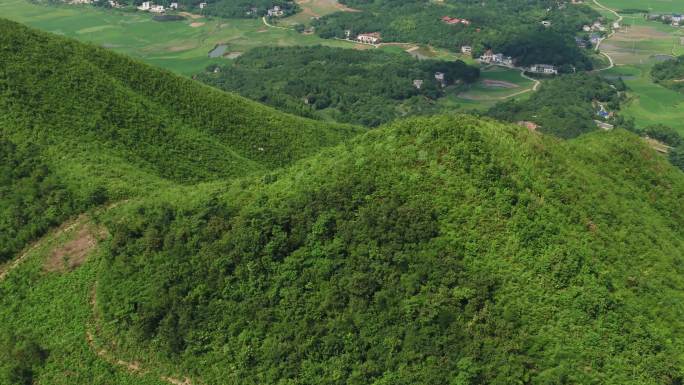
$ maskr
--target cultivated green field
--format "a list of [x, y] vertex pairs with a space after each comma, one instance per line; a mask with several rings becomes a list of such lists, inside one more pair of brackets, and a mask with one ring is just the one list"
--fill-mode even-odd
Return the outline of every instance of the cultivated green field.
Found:
[[185, 21], [165, 22], [154, 21], [149, 13], [97, 9], [89, 6], [46, 6], [32, 4], [24, 0], [0, 0], [0, 16], [23, 23], [36, 28], [89, 42], [116, 50], [144, 60], [149, 63], [186, 75], [202, 71], [208, 64], [220, 62], [228, 59], [208, 58], [208, 52], [218, 44], [228, 44], [228, 52], [242, 52], [253, 47], [267, 45], [312, 45], [319, 44], [348, 48], [354, 45], [347, 42], [321, 39], [314, 35], [304, 35], [291, 30], [266, 27], [261, 20], [204, 18], [205, 17], [189, 18]]
[[451, 106], [457, 106], [468, 109], [486, 109], [503, 100], [513, 96], [522, 98], [528, 96], [531, 91], [525, 92], [527, 90], [531, 90], [534, 84], [532, 81], [522, 77], [520, 71], [498, 67], [482, 68], [480, 80], [461, 92], [444, 99], [443, 102]]
[[634, 9], [649, 10], [650, 12], [659, 13], [679, 13], [684, 12], [684, 0], [601, 0], [600, 3], [615, 10]]
[[626, 14], [624, 22], [628, 27], [620, 31], [601, 45], [601, 50], [612, 57], [617, 67], [602, 73], [607, 76], [612, 77], [621, 76], [629, 88], [630, 101], [621, 109], [624, 116], [633, 118], [639, 127], [660, 123], [668, 125], [684, 133], [684, 95], [665, 88], [652, 82], [650, 72], [653, 65], [659, 61], [666, 60], [670, 57], [684, 54], [684, 31], [680, 28], [676, 28], [662, 23], [645, 20], [642, 15], [636, 15]]
[[[208, 53], [218, 44], [228, 45], [226, 52], [237, 54], [258, 46], [279, 45], [322, 45], [346, 48], [374, 49], [370, 46], [354, 44], [346, 41], [322, 39], [314, 35], [304, 35], [290, 29], [267, 27], [261, 20], [208, 18], [197, 15], [188, 15], [185, 21], [161, 22], [153, 20], [151, 14], [118, 10], [105, 10], [87, 6], [48, 6], [32, 4], [25, 0], [0, 0], [0, 15], [36, 28], [88, 42], [118, 51], [180, 74], [190, 76], [204, 70], [209, 64], [226, 62], [227, 58], [209, 58]], [[507, 88], [485, 86], [481, 83], [474, 86], [464, 98], [455, 98], [456, 105], [464, 104], [469, 107], [486, 108], [507, 97], [531, 86], [531, 82], [521, 77], [516, 70], [499, 73], [489, 72], [482, 79], [498, 79], [514, 83], [519, 87]], [[380, 49], [400, 53], [415, 47], [414, 55], [426, 58], [445, 60], [464, 60], [470, 64], [475, 64], [472, 59], [445, 50], [413, 44], [382, 44]], [[303, 12], [283, 21], [292, 22], [313, 13], [319, 15], [329, 14], [342, 8], [335, 0], [304, 0], [300, 2]]]

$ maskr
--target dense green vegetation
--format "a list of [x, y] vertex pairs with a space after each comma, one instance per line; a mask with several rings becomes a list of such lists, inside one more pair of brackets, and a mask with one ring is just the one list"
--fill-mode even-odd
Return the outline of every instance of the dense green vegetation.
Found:
[[[513, 56], [520, 65], [543, 63], [558, 65], [566, 72], [572, 72], [573, 65], [580, 70], [593, 67], [585, 52], [577, 47], [574, 38], [583, 25], [590, 23], [600, 15], [585, 5], [559, 6], [559, 2], [548, 0], [531, 2], [522, 0], [501, 0], [487, 1], [485, 7], [481, 1], [469, 1], [447, 0], [439, 4], [426, 0], [384, 0], [371, 2], [351, 0], [343, 3], [365, 11], [337, 13], [321, 18], [315, 25], [319, 36], [330, 38], [334, 37], [343, 38], [349, 29], [354, 37], [357, 33], [380, 32], [384, 41], [417, 42], [457, 50], [463, 45], [473, 45], [475, 55], [479, 55], [487, 48]], [[447, 25], [439, 20], [444, 16], [469, 19], [470, 24]], [[544, 20], [552, 21], [551, 28], [545, 28], [540, 23]]]
[[76, 199], [73, 194], [59, 179], [47, 163], [38, 156], [39, 151], [36, 146], [30, 145], [19, 148], [11, 142], [4, 139], [0, 139], [0, 204], [0, 263], [14, 257], [24, 245], [50, 228], [60, 224], [70, 216], [83, 210], [91, 204], [102, 204], [106, 200], [105, 191], [96, 189], [91, 192], [88, 202]]
[[5, 134], [22, 136], [22, 132], [32, 132], [33, 140], [40, 143], [54, 145], [56, 135], [61, 143], [71, 142], [77, 151], [87, 144], [97, 147], [142, 169], [165, 178], [185, 183], [246, 174], [255, 170], [281, 166], [312, 153], [322, 146], [334, 144], [346, 136], [359, 131], [355, 127], [326, 124], [283, 114], [237, 96], [225, 93], [99, 48], [41, 33], [29, 33], [15, 24], [3, 21], [0, 25], [0, 103], [4, 115], [0, 116]]
[[668, 157], [671, 163], [684, 171], [684, 138], [677, 131], [670, 127], [663, 125], [655, 125], [653, 126], [649, 126], [642, 130], [635, 130], [639, 134], [644, 135], [657, 140], [665, 144], [671, 148], [668, 154]]
[[[46, 272], [42, 261], [67, 240], [68, 233], [45, 242], [0, 284], [0, 381], [14, 383], [124, 385], [161, 383], [163, 375], [188, 376], [197, 384], [556, 384], [678, 384], [684, 381], [684, 263], [684, 176], [633, 134], [622, 130], [590, 133], [568, 141], [487, 119], [464, 116], [412, 117], [360, 134], [359, 128], [297, 118], [97, 48], [0, 20], [0, 133], [3, 139], [0, 207], [10, 207], [17, 198], [5, 186], [26, 186], [36, 206], [55, 211], [54, 191], [65, 191], [84, 206], [117, 201], [91, 216], [111, 234], [79, 269], [62, 272]], [[553, 80], [551, 87], [580, 99], [592, 88], [592, 97], [611, 103], [617, 91], [588, 75]], [[87, 341], [88, 330], [115, 358], [107, 361]], [[142, 362], [139, 374], [117, 366], [117, 359]], [[666, 130], [652, 130], [662, 140], [673, 140]], [[569, 79], [583, 92], [570, 93]], [[49, 189], [34, 188], [47, 179]]]
[[530, 383], [675, 384], [682, 380], [682, 294], [684, 279], [678, 266], [684, 249], [682, 203], [684, 196], [684, 175], [650, 153], [638, 138], [623, 131], [595, 134], [573, 143], [527, 133], [525, 129], [464, 117], [407, 120], [372, 132], [355, 141], [294, 166], [286, 172], [227, 186], [223, 192], [193, 203], [149, 202], [131, 210], [125, 222], [117, 222], [101, 273], [99, 294], [105, 319], [116, 327], [124, 346], [147, 346], [149, 354], [183, 367], [211, 384], [228, 383], [377, 384], [493, 384]]
[[35, 384], [36, 370], [43, 366], [50, 353], [34, 341], [25, 337], [18, 337], [14, 335], [4, 336], [0, 335], [0, 383], [4, 384], [21, 385], [30, 385]]
[[[596, 114], [599, 110], [598, 103], [602, 103], [606, 111], [615, 112], [619, 110], [620, 102], [624, 96], [625, 85], [619, 80], [610, 82], [597, 75], [583, 74], [575, 74], [563, 76], [544, 82], [540, 89], [528, 99], [521, 101], [512, 100], [495, 105], [487, 114], [498, 119], [512, 122], [523, 121], [530, 121], [539, 125], [541, 131], [565, 138], [574, 137], [597, 129], [594, 120], [603, 120]], [[619, 116], [615, 115], [606, 120], [611, 123], [621, 125], [627, 128], [631, 127], [630, 122], [625, 122]]]
[[651, 78], [657, 83], [680, 92], [684, 92], [684, 55], [670, 60], [668, 60], [654, 65], [651, 71]]
[[[445, 73], [445, 85], [475, 81], [480, 71], [459, 61], [452, 62], [414, 59], [408, 55], [377, 51], [363, 51], [315, 46], [310, 47], [265, 47], [251, 50], [231, 64], [223, 67], [210, 66], [207, 72], [198, 76], [199, 80], [227, 91], [234, 91], [257, 101], [265, 103], [286, 111], [309, 117], [330, 118], [336, 121], [375, 126], [403, 116], [439, 112], [434, 100], [444, 95], [444, 87], [434, 78], [437, 72]], [[413, 80], [423, 80], [420, 90], [414, 86]]]

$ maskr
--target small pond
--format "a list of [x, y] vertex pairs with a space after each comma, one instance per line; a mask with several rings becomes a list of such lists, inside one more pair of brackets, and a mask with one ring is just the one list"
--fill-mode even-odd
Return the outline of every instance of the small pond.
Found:
[[209, 52], [208, 56], [211, 58], [217, 58], [221, 57], [225, 54], [228, 49], [228, 46], [224, 44], [219, 44], [221, 45], [217, 45], [214, 49]]

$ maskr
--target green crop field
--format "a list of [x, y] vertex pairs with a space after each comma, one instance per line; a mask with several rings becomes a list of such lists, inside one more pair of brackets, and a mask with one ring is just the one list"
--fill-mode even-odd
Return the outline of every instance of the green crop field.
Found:
[[623, 116], [634, 118], [637, 126], [642, 127], [658, 123], [667, 125], [676, 129], [684, 135], [684, 95], [675, 91], [665, 88], [652, 82], [650, 75], [650, 65], [644, 66], [633, 66], [620, 66], [603, 73], [609, 77], [621, 76], [630, 90], [630, 100], [623, 108]]
[[228, 44], [228, 52], [241, 52], [253, 47], [267, 45], [310, 45], [319, 44], [341, 47], [353, 47], [349, 42], [322, 39], [312, 35], [304, 35], [292, 30], [266, 27], [261, 20], [204, 18], [189, 18], [183, 21], [163, 22], [154, 21], [151, 15], [146, 13], [103, 10], [87, 6], [46, 6], [33, 4], [23, 0], [0, 0], [0, 16], [23, 23], [36, 28], [89, 42], [119, 51], [181, 74], [188, 75], [201, 71], [209, 64], [223, 61], [228, 59], [208, 58], [208, 52], [218, 44]]
[[651, 12], [670, 13], [684, 12], [684, 0], [601, 0], [600, 3], [606, 6], [617, 10], [634, 9], [647, 10]]
[[[261, 20], [207, 18], [196, 15], [183, 21], [161, 22], [153, 20], [151, 14], [117, 10], [105, 10], [87, 6], [51, 6], [37, 5], [24, 0], [0, 0], [0, 13], [3, 17], [23, 23], [36, 28], [88, 42], [128, 54], [151, 64], [188, 76], [202, 71], [210, 64], [226, 62], [228, 58], [210, 58], [208, 54], [216, 45], [226, 44], [226, 54], [238, 54], [255, 47], [274, 45], [284, 46], [293, 45], [322, 45], [346, 48], [374, 49], [371, 47], [338, 40], [322, 39], [314, 35], [305, 35], [289, 29], [267, 27]], [[463, 97], [448, 98], [448, 104], [463, 105], [467, 108], [487, 108], [510, 95], [531, 87], [532, 83], [521, 77], [517, 71], [483, 72], [483, 79], [501, 80], [513, 83], [517, 86], [509, 88], [486, 86], [481, 82], [471, 87]], [[474, 65], [473, 60], [442, 49], [412, 44], [383, 44], [380, 49], [400, 53], [415, 47], [414, 53], [427, 58], [446, 60], [462, 59]], [[322, 1], [303, 1], [299, 4], [305, 9], [297, 17], [314, 11], [317, 15], [329, 13], [340, 8], [338, 2], [326, 0]]]
[[[612, 57], [617, 67], [602, 73], [608, 77], [622, 77], [629, 88], [629, 102], [622, 108], [624, 116], [633, 118], [639, 128], [658, 123], [666, 124], [684, 133], [684, 95], [665, 88], [652, 82], [650, 72], [653, 65], [659, 61], [666, 60], [670, 57], [684, 54], [684, 30], [666, 24], [645, 20], [642, 15], [625, 14], [624, 22], [628, 27], [620, 31], [601, 45], [601, 50]], [[628, 1], [623, 1], [622, 9], [632, 7]], [[618, 9], [618, 5], [605, 3]], [[684, 0], [678, 2], [684, 4]]]
[[491, 67], [482, 69], [480, 80], [466, 89], [454, 96], [445, 99], [443, 102], [448, 105], [461, 106], [462, 108], [485, 109], [490, 107], [498, 102], [513, 96], [520, 97], [526, 97], [530, 92], [524, 93], [523, 91], [531, 89], [533, 85], [532, 81], [522, 77], [519, 71], [500, 67]]

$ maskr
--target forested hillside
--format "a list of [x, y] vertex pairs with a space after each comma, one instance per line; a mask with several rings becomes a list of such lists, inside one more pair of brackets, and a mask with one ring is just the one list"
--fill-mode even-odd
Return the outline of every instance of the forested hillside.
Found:
[[683, 216], [684, 175], [648, 150], [637, 137], [623, 131], [590, 135], [576, 142], [564, 142], [530, 133], [526, 129], [464, 117], [407, 120], [374, 131], [350, 144], [326, 152], [267, 179], [256, 179], [248, 186], [233, 184], [209, 200], [142, 204], [116, 229], [102, 269], [98, 295], [106, 321], [115, 326], [121, 344], [131, 347], [148, 346], [148, 354], [181, 366], [210, 383], [395, 384], [493, 384], [534, 383], [675, 384], [683, 378], [681, 357], [684, 275], [679, 267], [684, 250]]
[[[333, 119], [335, 121], [374, 126], [405, 116], [440, 112], [440, 108], [434, 102], [445, 94], [443, 86], [476, 81], [480, 71], [460, 61], [419, 60], [403, 54], [312, 46], [314, 47], [264, 47], [251, 50], [229, 65], [209, 68], [207, 72], [198, 76], [199, 80], [227, 91], [233, 91], [250, 98], [302, 116]], [[437, 72], [445, 74], [444, 85], [434, 78]], [[415, 79], [421, 82], [418, 87], [414, 84]]]
[[654, 65], [651, 71], [651, 75], [654, 81], [666, 87], [676, 90], [680, 92], [684, 92], [684, 56], [682, 56]]
[[0, 20], [0, 160], [0, 193], [0, 262], [12, 256], [29, 241], [69, 217], [93, 205], [102, 204], [110, 196], [118, 199], [174, 182], [185, 183], [223, 179], [282, 166], [359, 132], [355, 127], [323, 123], [286, 115], [238, 96], [228, 94], [99, 48], [29, 29], [8, 21]]
[[[591, 69], [592, 65], [585, 52], [577, 47], [574, 37], [584, 24], [589, 24], [601, 15], [585, 5], [570, 5], [550, 0], [537, 1], [515, 0], [471, 1], [449, 0], [437, 2], [425, 0], [381, 0], [377, 1], [349, 0], [342, 2], [351, 7], [359, 9], [364, 12], [339, 12], [322, 18], [315, 23], [317, 33], [326, 38], [344, 38], [347, 30], [354, 36], [359, 33], [380, 32], [384, 41], [395, 42], [414, 42], [434, 45], [458, 51], [463, 44], [473, 46], [475, 55], [482, 54], [487, 47], [514, 57], [520, 65], [543, 63], [561, 66], [563, 71], [572, 72], [573, 65], [578, 70]], [[450, 25], [440, 21], [443, 16], [468, 20], [469, 24], [461, 23]], [[541, 21], [551, 21], [551, 27], [547, 28], [541, 25]]]
[[[408, 385], [545, 384], [676, 385], [684, 382], [684, 175], [635, 135], [624, 130], [587, 133], [569, 141], [489, 119], [462, 115], [404, 119], [370, 130], [295, 117], [91, 46], [0, 20], [0, 214], [10, 213], [15, 218], [0, 220], [1, 241], [12, 240], [0, 255], [10, 256], [58, 222], [88, 210], [73, 222], [72, 233], [55, 231], [13, 265], [0, 264], [0, 384], [90, 384], [97, 385], [223, 384]], [[78, 264], [67, 264], [74, 241], [87, 245]], [[614, 89], [590, 78], [578, 78], [582, 84], [598, 88], [592, 98]], [[97, 237], [79, 239], [78, 226], [97, 232]], [[662, 140], [679, 140], [664, 130], [648, 132]]]

